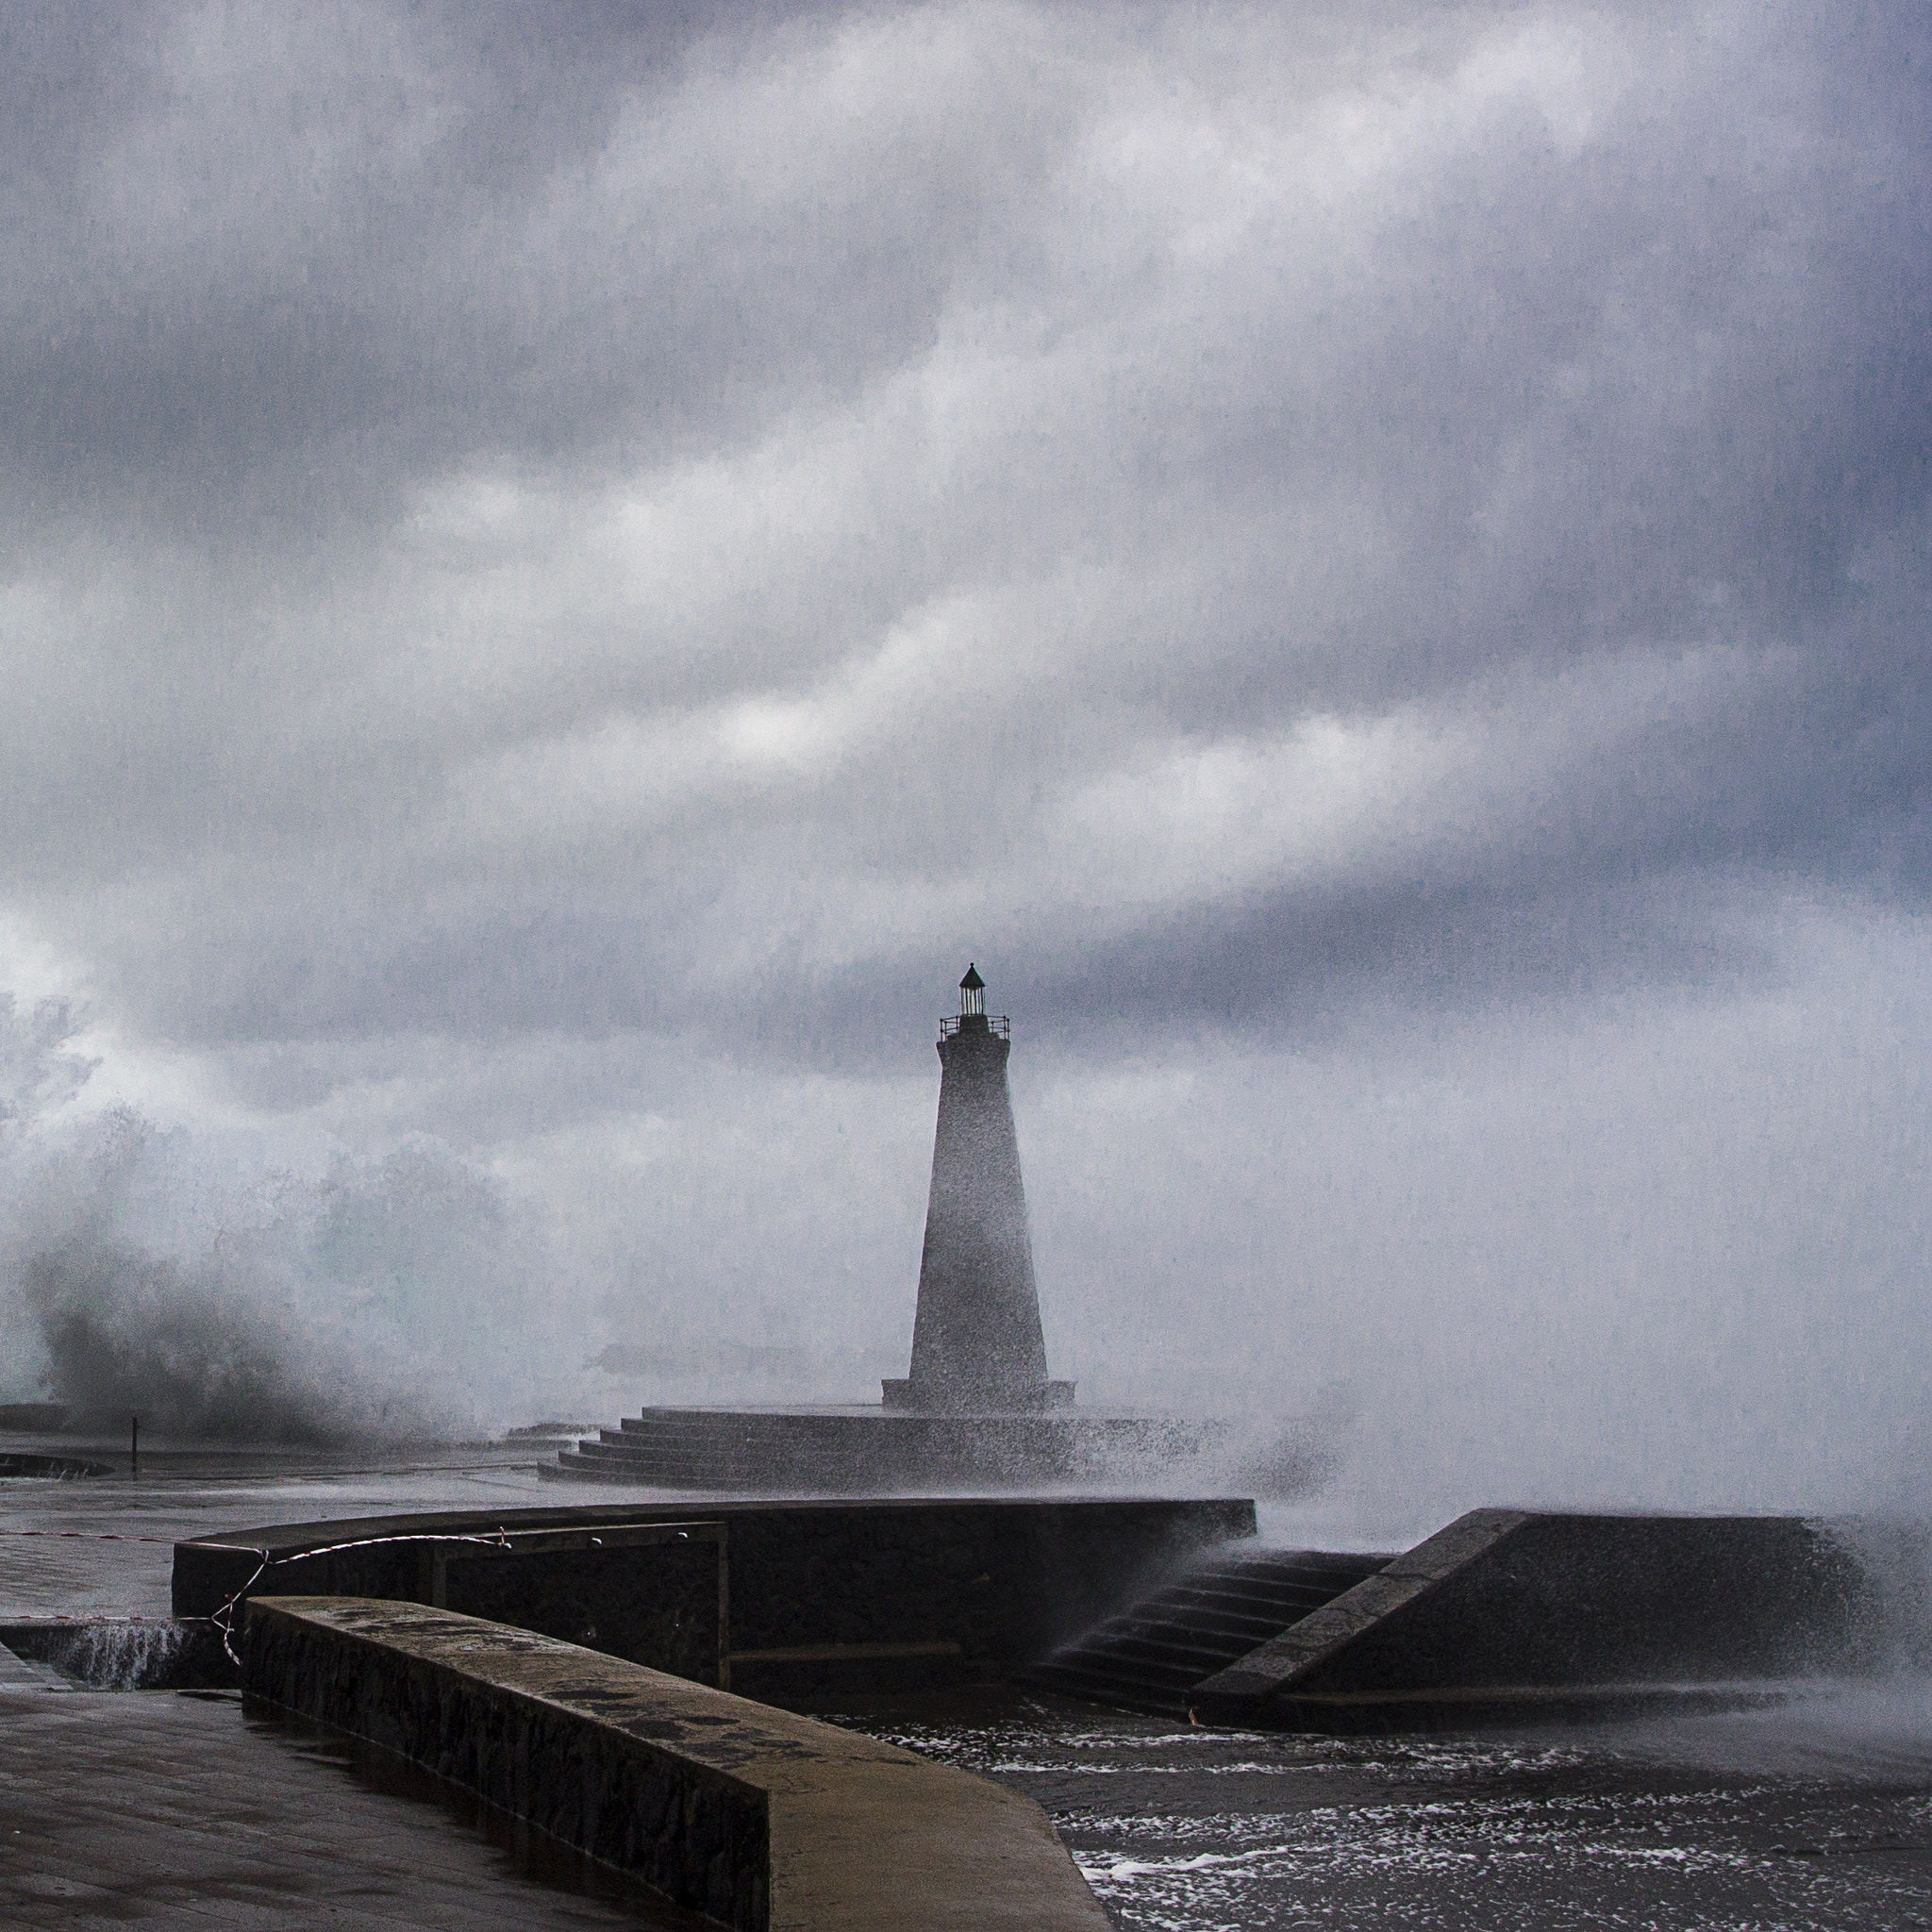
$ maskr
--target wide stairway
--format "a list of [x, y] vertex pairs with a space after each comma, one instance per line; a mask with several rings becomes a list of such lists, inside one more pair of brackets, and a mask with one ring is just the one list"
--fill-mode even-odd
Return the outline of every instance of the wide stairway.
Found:
[[885, 1409], [875, 1404], [795, 1407], [650, 1407], [558, 1453], [558, 1463], [545, 1474], [685, 1491], [775, 1491], [788, 1493], [877, 1494], [932, 1487], [1009, 1491], [1047, 1483], [1104, 1483], [1185, 1470], [1212, 1438], [1212, 1424], [1079, 1412], [1071, 1408], [1013, 1415], [949, 1414]]
[[1111, 1617], [1022, 1674], [1032, 1686], [1093, 1702], [1172, 1718], [1186, 1718], [1189, 1693], [1201, 1682], [1386, 1567], [1392, 1555], [1245, 1549], [1229, 1545], [1123, 1613]]
[[559, 1453], [560, 1469], [571, 1474], [677, 1489], [729, 1490], [752, 1482], [771, 1459], [773, 1425], [788, 1419], [724, 1410], [648, 1409]]

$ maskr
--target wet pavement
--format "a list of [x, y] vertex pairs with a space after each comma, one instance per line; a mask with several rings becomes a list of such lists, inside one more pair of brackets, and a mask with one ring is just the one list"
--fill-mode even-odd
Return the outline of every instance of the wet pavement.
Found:
[[[43, 1667], [0, 1669], [0, 1924], [11, 1928], [123, 1926], [541, 1928], [696, 1925], [611, 1874], [380, 1752], [244, 1712], [237, 1693], [48, 1691]], [[358, 1459], [317, 1452], [144, 1451], [139, 1477], [129, 1474], [125, 1446], [8, 1437], [7, 1446], [95, 1456], [114, 1473], [85, 1480], [0, 1479], [0, 1623], [59, 1617], [167, 1618], [173, 1544], [179, 1538], [282, 1520], [347, 1517], [409, 1507], [528, 1507], [580, 1499], [537, 1477], [541, 1447], [498, 1444]]]
[[[1117, 1922], [1131, 1928], [1412, 1927], [1828, 1932], [1932, 1925], [1932, 1685], [1813, 1690], [1781, 1710], [1586, 1731], [1404, 1740], [1323, 1740], [1202, 1731], [1010, 1690], [900, 1698], [824, 1714], [1021, 1789], [1044, 1807]], [[383, 1756], [249, 1717], [235, 1699], [164, 1691], [58, 1694], [0, 1687], [0, 1924], [27, 1927], [125, 1924], [524, 1926], [673, 1924], [641, 1893], [598, 1891], [608, 1878]], [[541, 1447], [520, 1443], [352, 1461], [317, 1455], [145, 1454], [138, 1481], [108, 1449], [117, 1474], [85, 1481], [0, 1480], [0, 1621], [65, 1616], [166, 1617], [173, 1541], [255, 1524], [426, 1508], [526, 1507], [664, 1494], [541, 1482]]]
[[0, 1925], [22, 1928], [190, 1927], [438, 1928], [465, 1932], [563, 1932], [563, 1928], [693, 1928], [703, 1922], [664, 1906], [617, 1876], [382, 1754], [244, 1713], [239, 1692], [75, 1692], [58, 1695], [18, 1690], [0, 1695]]
[[126, 1446], [77, 1443], [67, 1438], [8, 1438], [7, 1446], [89, 1456], [111, 1465], [107, 1476], [68, 1480], [0, 1477], [0, 1623], [52, 1616], [162, 1617], [169, 1615], [173, 1545], [177, 1540], [276, 1522], [325, 1520], [418, 1508], [532, 1507], [601, 1499], [602, 1492], [543, 1481], [536, 1474], [545, 1450], [527, 1443], [478, 1445], [362, 1458], [303, 1451], [143, 1450], [139, 1477], [128, 1474]]

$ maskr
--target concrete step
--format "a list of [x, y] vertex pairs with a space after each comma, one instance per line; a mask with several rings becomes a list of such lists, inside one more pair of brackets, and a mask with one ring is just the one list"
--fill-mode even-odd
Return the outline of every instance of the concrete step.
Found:
[[607, 1459], [655, 1459], [668, 1456], [690, 1456], [715, 1459], [721, 1456], [740, 1456], [745, 1453], [745, 1446], [732, 1441], [683, 1436], [667, 1436], [659, 1438], [619, 1438], [609, 1431], [599, 1438], [577, 1445], [582, 1450]]
[[941, 1477], [949, 1487], [964, 1480], [999, 1489], [1060, 1478], [1077, 1462], [1082, 1444], [1138, 1438], [1139, 1423], [1062, 1413], [1023, 1417], [1024, 1429], [947, 1433], [921, 1424], [907, 1436], [904, 1418], [860, 1411], [718, 1411], [645, 1409], [560, 1455], [555, 1473], [692, 1488], [761, 1487], [859, 1493], [899, 1479], [915, 1487]]
[[1279, 1621], [1304, 1614], [1324, 1605], [1350, 1584], [1324, 1591], [1305, 1590], [1238, 1592], [1224, 1589], [1166, 1591], [1146, 1601], [1148, 1610], [1168, 1607], [1189, 1616], [1223, 1614], [1239, 1617], [1255, 1616]]
[[859, 1452], [870, 1446], [868, 1439], [855, 1437], [844, 1418], [813, 1418], [775, 1412], [770, 1415], [646, 1410], [583, 1442], [558, 1461], [563, 1470], [616, 1475], [658, 1486], [707, 1489], [743, 1487], [755, 1482], [827, 1481], [840, 1485], [859, 1476]]
[[1061, 1663], [1115, 1678], [1169, 1682], [1187, 1689], [1236, 1660], [1239, 1655], [1181, 1645], [1120, 1647], [1078, 1646], [1056, 1655]]
[[1191, 1578], [1185, 1584], [1174, 1587], [1201, 1596], [1222, 1594], [1245, 1598], [1276, 1599], [1291, 1603], [1302, 1600], [1331, 1600], [1338, 1591], [1348, 1589], [1374, 1573], [1373, 1568], [1351, 1564], [1346, 1570], [1291, 1573], [1268, 1572], [1251, 1576], [1212, 1574]]
[[1022, 1674], [1025, 1682], [1070, 1696], [1162, 1716], [1185, 1717], [1191, 1690], [1385, 1567], [1392, 1557], [1348, 1553], [1259, 1551], [1236, 1555], [1222, 1553], [1083, 1634]]
[[1191, 1577], [1185, 1585], [1174, 1586], [1201, 1593], [1294, 1597], [1306, 1594], [1331, 1595], [1336, 1590], [1347, 1588], [1374, 1572], [1351, 1565], [1345, 1570], [1294, 1572], [1271, 1568], [1247, 1574], [1216, 1571]]
[[610, 1453], [602, 1450], [599, 1445], [587, 1445], [582, 1449], [573, 1453], [583, 1462], [614, 1468], [634, 1469], [678, 1469], [693, 1471], [716, 1470], [721, 1467], [721, 1458], [684, 1453], [651, 1455]]
[[[659, 1486], [692, 1487], [716, 1486], [731, 1478], [728, 1471], [721, 1471], [716, 1458], [675, 1458], [620, 1456], [613, 1457], [571, 1450], [559, 1451], [559, 1466], [575, 1471]], [[596, 1445], [586, 1445], [592, 1452]]]
[[1253, 1607], [1239, 1612], [1218, 1607], [1170, 1604], [1138, 1606], [1130, 1614], [1134, 1624], [1161, 1624], [1244, 1639], [1249, 1646], [1286, 1627], [1321, 1606], [1274, 1607]]
[[1079, 1641], [1094, 1654], [1131, 1655], [1183, 1655], [1224, 1657], [1231, 1661], [1256, 1647], [1256, 1641], [1246, 1635], [1194, 1631], [1170, 1624], [1137, 1624], [1126, 1628], [1105, 1628]]
[[1101, 1639], [1113, 1637], [1200, 1641], [1242, 1652], [1263, 1642], [1296, 1619], [1292, 1616], [1273, 1618], [1234, 1618], [1221, 1615], [1191, 1617], [1169, 1608], [1136, 1610], [1127, 1616], [1110, 1620], [1092, 1635]]

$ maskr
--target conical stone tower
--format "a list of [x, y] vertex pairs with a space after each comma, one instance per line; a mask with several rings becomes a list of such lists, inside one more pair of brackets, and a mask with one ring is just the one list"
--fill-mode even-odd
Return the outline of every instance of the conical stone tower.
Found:
[[960, 985], [960, 1013], [941, 1023], [939, 1049], [942, 1074], [909, 1377], [883, 1383], [886, 1407], [939, 1413], [1032, 1414], [1072, 1405], [1074, 1385], [1048, 1378], [1017, 1141], [1007, 1077], [1009, 1023], [986, 1015], [984, 981], [971, 964]]

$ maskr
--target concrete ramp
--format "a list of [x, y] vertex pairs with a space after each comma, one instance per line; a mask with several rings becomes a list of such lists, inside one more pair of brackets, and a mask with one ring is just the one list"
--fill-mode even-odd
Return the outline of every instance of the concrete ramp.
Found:
[[1740, 1704], [1779, 1696], [1791, 1678], [1872, 1668], [1882, 1621], [1878, 1589], [1846, 1541], [1826, 1524], [1799, 1518], [1578, 1514], [1488, 1509], [1471, 1512], [1195, 1688], [1189, 1707], [1197, 1722], [1287, 1729], [1358, 1731], [1437, 1727], [1554, 1715], [1607, 1714], [1664, 1705]]

